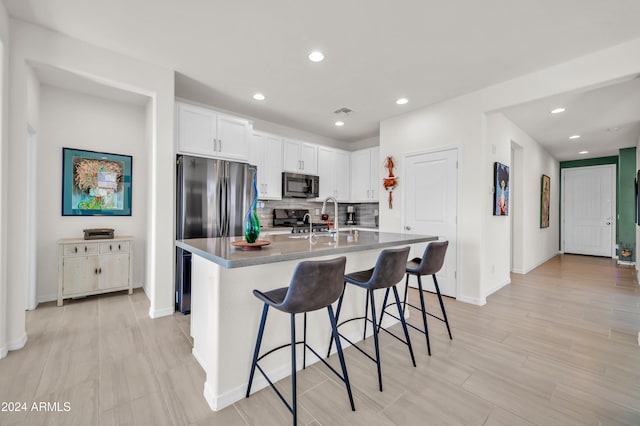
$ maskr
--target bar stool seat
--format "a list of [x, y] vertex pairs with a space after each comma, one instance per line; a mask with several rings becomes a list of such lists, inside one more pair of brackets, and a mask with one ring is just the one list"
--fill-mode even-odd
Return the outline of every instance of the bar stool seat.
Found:
[[[310, 261], [302, 262], [297, 265], [289, 286], [264, 292], [253, 290], [253, 294], [264, 303], [262, 316], [258, 332], [246, 395], [249, 398], [256, 368], [258, 369], [293, 416], [293, 426], [297, 425], [296, 345], [303, 344], [303, 368], [306, 368], [306, 349], [308, 349], [335, 374], [345, 383], [351, 407], [355, 411], [354, 403], [342, 350], [338, 336], [335, 316], [331, 304], [339, 298], [344, 288], [343, 278], [346, 262], [345, 256], [335, 259], [323, 261]], [[332, 331], [332, 337], [335, 342], [342, 370], [342, 375], [332, 367], [312, 348], [306, 342], [307, 313], [323, 308], [327, 308]], [[291, 363], [292, 401], [290, 405], [260, 366], [258, 361], [284, 347], [291, 347]], [[290, 343], [276, 347], [261, 355], [260, 351], [268, 310], [270, 306], [283, 312], [290, 314], [291, 334], [291, 339]], [[299, 313], [304, 313], [304, 336], [302, 341], [296, 341], [295, 315]]]
[[[422, 258], [415, 258], [409, 261], [406, 266], [405, 297], [403, 303], [403, 314], [407, 305], [420, 311], [423, 322], [423, 330], [411, 324], [407, 324], [410, 327], [425, 334], [427, 344], [428, 354], [431, 355], [430, 343], [428, 329], [427, 316], [430, 316], [445, 323], [450, 340], [452, 340], [452, 336], [448, 319], [436, 276], [443, 266], [447, 248], [448, 248], [448, 241], [445, 240], [441, 241], [435, 241], [428, 243], [423, 254]], [[442, 318], [427, 311], [424, 299], [423, 288], [421, 278], [424, 275], [431, 275], [439, 302], [442, 314]], [[407, 302], [407, 296], [409, 276], [414, 274], [417, 278], [421, 305], [419, 307]], [[386, 292], [384, 305], [386, 306], [388, 291]], [[385, 314], [384, 309], [381, 317]], [[392, 304], [387, 305], [392, 307]]]
[[[374, 289], [393, 289], [396, 301], [398, 312], [402, 311], [401, 304], [396, 285], [403, 278], [410, 247], [403, 248], [383, 250], [378, 257], [375, 267], [371, 269], [350, 273], [344, 276], [345, 288], [348, 283], [367, 290], [367, 295], [365, 307], [365, 316], [351, 318], [337, 324], [337, 327], [354, 320], [364, 319], [364, 328], [363, 341], [366, 337], [366, 330], [368, 321], [373, 324], [375, 351], [375, 358], [360, 348], [342, 334], [337, 334], [350, 343], [359, 351], [376, 363], [378, 376], [379, 390], [383, 391], [378, 336], [380, 328], [376, 313], [375, 306]], [[408, 346], [413, 366], [416, 366], [415, 360], [406, 323], [403, 316], [400, 320], [404, 331], [405, 341], [386, 329], [382, 329]], [[338, 321], [344, 295], [344, 288], [339, 299], [336, 314], [336, 321]], [[368, 318], [369, 304], [371, 304], [371, 318]], [[331, 350], [331, 342], [330, 344], [328, 354]]]

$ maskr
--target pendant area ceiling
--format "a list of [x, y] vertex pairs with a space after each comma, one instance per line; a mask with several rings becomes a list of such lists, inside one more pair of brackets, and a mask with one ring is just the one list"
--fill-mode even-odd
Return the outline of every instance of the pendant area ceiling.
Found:
[[[177, 71], [176, 94], [228, 110], [304, 130], [345, 142], [357, 141], [377, 135], [380, 121], [397, 115], [640, 37], [640, 2], [636, 0], [535, 0], [526, 1], [498, 0], [470, 1], [407, 0], [398, 2], [384, 0], [325, 0], [321, 2], [272, 0], [217, 1], [213, 0], [3, 0], [11, 16], [117, 52]], [[306, 57], [314, 49], [322, 50], [326, 56], [324, 62], [312, 63]], [[343, 107], [353, 110], [350, 114], [337, 116], [333, 111]], [[405, 106], [394, 103], [401, 96], [410, 100]], [[251, 97], [258, 92], [267, 96], [263, 102]], [[338, 119], [346, 123], [340, 127], [333, 125]]]

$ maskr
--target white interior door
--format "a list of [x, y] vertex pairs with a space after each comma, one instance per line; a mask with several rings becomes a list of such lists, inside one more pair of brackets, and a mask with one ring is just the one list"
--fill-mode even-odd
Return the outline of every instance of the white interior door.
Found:
[[616, 203], [615, 178], [616, 169], [614, 165], [605, 165], [579, 168], [563, 169], [563, 186], [562, 191], [563, 197], [563, 251], [567, 253], [613, 257], [615, 240], [615, 207]]
[[[433, 152], [405, 155], [405, 174], [402, 181], [406, 186], [404, 209], [404, 224], [405, 232], [417, 234], [436, 235], [443, 239], [449, 240], [449, 244], [444, 265], [437, 277], [441, 293], [453, 297], [457, 297], [457, 226], [458, 170], [457, 166], [458, 150], [456, 148]], [[430, 291], [435, 291], [432, 279], [423, 279], [423, 289]], [[422, 256], [425, 244], [414, 252], [410, 255], [418, 257]], [[410, 280], [411, 285], [415, 287], [415, 280]]]

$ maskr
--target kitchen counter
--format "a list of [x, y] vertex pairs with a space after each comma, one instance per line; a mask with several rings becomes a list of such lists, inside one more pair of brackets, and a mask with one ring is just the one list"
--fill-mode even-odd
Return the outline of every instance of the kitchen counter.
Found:
[[412, 244], [434, 240], [437, 237], [429, 236], [366, 231], [350, 232], [345, 230], [337, 233], [316, 233], [316, 238], [309, 238], [309, 234], [281, 234], [261, 236], [261, 240], [269, 241], [270, 245], [264, 246], [261, 250], [247, 251], [242, 251], [230, 244], [235, 241], [242, 241], [243, 237], [208, 238], [181, 240], [176, 241], [177, 246], [226, 268], [233, 268], [265, 264], [290, 260], [301, 260], [314, 257], [352, 252], [396, 246], [403, 244]]
[[[251, 293], [255, 289], [265, 291], [287, 286], [298, 263], [303, 260], [324, 260], [346, 255], [346, 273], [372, 268], [381, 250], [388, 247], [411, 246], [410, 257], [421, 256], [427, 242], [438, 237], [364, 231], [359, 231], [358, 235], [344, 231], [336, 237], [327, 233], [310, 241], [307, 234], [285, 234], [260, 237], [272, 243], [257, 251], [241, 251], [230, 244], [242, 238], [189, 239], [175, 242], [178, 246], [192, 253], [191, 308], [191, 335], [193, 339], [193, 354], [206, 373], [203, 396], [212, 410], [219, 410], [244, 398], [263, 304]], [[331, 334], [326, 309], [308, 313], [307, 342], [320, 354], [326, 354]], [[272, 308], [263, 337], [262, 354], [289, 339], [290, 317]], [[341, 319], [364, 316], [366, 292], [355, 286], [347, 286], [341, 311]], [[260, 363], [274, 382], [290, 375], [290, 351], [282, 350], [270, 355]], [[341, 333], [354, 342], [362, 341], [364, 328], [362, 321], [353, 321], [341, 326]], [[255, 375], [252, 391], [256, 392], [269, 385], [259, 373]], [[387, 328], [398, 321], [386, 314], [381, 326]], [[377, 312], [381, 312], [383, 292], [376, 299]], [[297, 334], [302, 335], [302, 318], [297, 321]], [[307, 366], [319, 360], [308, 353]], [[387, 308], [389, 313], [398, 316], [396, 308]], [[298, 351], [299, 365], [302, 365], [302, 351]], [[404, 295], [404, 286], [399, 286], [400, 298]], [[368, 327], [367, 336], [371, 335], [372, 328]]]

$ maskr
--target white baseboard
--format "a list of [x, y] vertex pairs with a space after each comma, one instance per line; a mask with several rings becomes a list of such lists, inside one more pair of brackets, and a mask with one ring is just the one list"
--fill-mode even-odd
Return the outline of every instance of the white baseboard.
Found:
[[511, 283], [510, 279], [506, 279], [506, 280], [490, 289], [486, 291], [483, 298], [484, 298], [486, 302], [486, 297], [487, 297], [503, 288]]
[[151, 307], [149, 310], [149, 317], [152, 319], [173, 315], [175, 311], [175, 307], [171, 306], [166, 308], [153, 310]]
[[[37, 297], [37, 304], [51, 302], [53, 301], [57, 301], [57, 293], [53, 294], [45, 295], [42, 295]], [[142, 288], [142, 283], [134, 283], [133, 288], [133, 289]]]
[[8, 351], [12, 351], [21, 349], [26, 345], [27, 339], [27, 334], [25, 331], [19, 338], [13, 341], [9, 342], [7, 342], [7, 347]]
[[486, 305], [486, 298], [482, 297], [483, 298], [473, 298], [461, 295], [456, 298], [456, 300], [466, 303], [482, 306]]
[[562, 252], [558, 252], [552, 254], [546, 258], [527, 268], [522, 269], [518, 268], [513, 268], [512, 272], [520, 274], [526, 274], [550, 260], [556, 256], [560, 254], [562, 254]]
[[6, 357], [8, 353], [8, 349], [6, 345], [0, 347], [0, 359], [2, 359]]
[[204, 364], [203, 358], [196, 349], [194, 346], [192, 349], [192, 355], [194, 356], [205, 372], [208, 370], [205, 363]]

